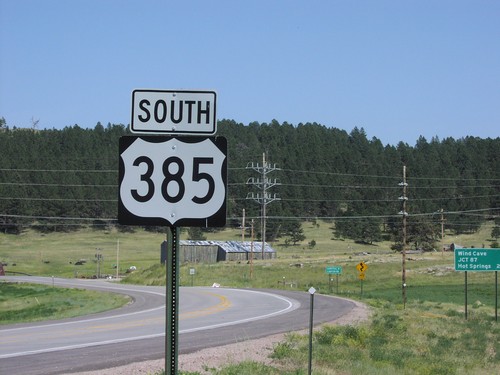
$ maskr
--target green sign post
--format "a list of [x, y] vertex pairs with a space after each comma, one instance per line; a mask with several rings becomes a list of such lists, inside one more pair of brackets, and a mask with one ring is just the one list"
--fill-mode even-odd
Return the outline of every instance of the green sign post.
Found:
[[329, 276], [332, 275], [336, 275], [336, 285], [337, 295], [339, 291], [339, 276], [342, 272], [342, 267], [340, 266], [327, 266], [325, 270], [325, 271], [328, 275], [329, 281], [329, 290], [331, 293], [332, 289], [331, 284], [332, 278]]
[[179, 228], [174, 226], [169, 226], [167, 229], [167, 248], [166, 271], [166, 320], [165, 343], [165, 375], [177, 375], [178, 363], [178, 335], [179, 281], [179, 241]]
[[498, 321], [498, 272], [500, 269], [500, 249], [467, 248], [454, 250], [454, 263], [456, 271], [463, 271], [465, 275], [465, 318], [467, 319], [467, 271], [480, 272], [488, 272], [495, 271], [495, 320]]
[[[180, 267], [179, 242], [180, 226], [203, 227], [224, 227], [226, 223], [227, 169], [227, 140], [223, 137], [205, 137], [216, 133], [216, 91], [154, 90], [133, 90], [132, 95], [132, 121], [130, 125], [130, 132], [143, 135], [124, 136], [119, 139], [119, 181], [118, 222], [123, 225], [158, 226], [167, 224], [167, 241], [165, 253], [160, 255], [166, 264], [165, 366], [165, 375], [177, 375], [178, 347], [179, 274]], [[162, 111], [163, 118], [159, 122], [157, 114], [158, 104], [166, 105], [165, 99], [174, 107], [174, 102], [179, 103], [180, 116], [178, 120], [165, 121], [166, 110]], [[155, 178], [157, 170], [163, 171], [163, 178]], [[182, 117], [183, 107], [188, 111], [188, 116]], [[154, 106], [154, 117], [150, 114]], [[194, 276], [194, 268], [189, 271]]]

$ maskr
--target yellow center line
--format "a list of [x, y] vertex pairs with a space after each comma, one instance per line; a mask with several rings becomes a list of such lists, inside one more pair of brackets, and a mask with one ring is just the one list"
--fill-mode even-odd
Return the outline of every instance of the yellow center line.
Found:
[[215, 297], [219, 299], [219, 303], [210, 307], [198, 310], [182, 313], [180, 314], [179, 318], [180, 320], [187, 319], [191, 319], [196, 317], [200, 317], [209, 315], [226, 310], [232, 305], [230, 301], [224, 296], [216, 293], [204, 292], [207, 294]]
[[[41, 339], [47, 337], [53, 338], [57, 337], [60, 338], [73, 335], [78, 332], [78, 334], [84, 334], [93, 332], [134, 327], [151, 325], [165, 320], [165, 316], [154, 317], [126, 322], [103, 324], [86, 327], [73, 327], [67, 330], [55, 332], [53, 331], [45, 331], [37, 333], [27, 333], [32, 339]], [[202, 292], [218, 299], [218, 303], [202, 309], [181, 313], [178, 320], [191, 319], [211, 315], [225, 310], [231, 307], [232, 305], [228, 298], [220, 294], [209, 292]], [[25, 335], [4, 335], [0, 344], [0, 347], [6, 344], [21, 341]]]
[[[224, 296], [219, 294], [208, 292], [202, 292], [205, 294], [216, 297], [219, 301], [217, 304], [198, 310], [191, 311], [182, 313], [179, 314], [179, 320], [191, 319], [199, 317], [207, 316], [219, 312], [223, 311], [227, 309], [232, 305], [230, 301]], [[161, 321], [164, 321], [165, 317], [161, 316], [162, 317], [157, 317], [124, 323], [113, 323], [100, 325], [96, 325], [88, 328], [91, 330], [106, 330], [118, 326], [121, 328], [126, 327], [133, 327], [149, 325], [150, 324]]]

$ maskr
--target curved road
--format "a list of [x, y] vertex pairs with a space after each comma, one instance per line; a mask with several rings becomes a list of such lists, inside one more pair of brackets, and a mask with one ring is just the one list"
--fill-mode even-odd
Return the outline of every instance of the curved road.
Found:
[[[31, 277], [2, 277], [0, 280], [6, 280], [49, 284], [62, 287], [84, 288], [116, 292], [131, 296], [135, 302], [119, 309], [90, 316], [47, 322], [0, 326], [0, 373], [33, 375], [44, 374], [60, 374], [103, 369], [145, 360], [164, 358], [165, 350], [165, 287], [150, 287], [118, 284], [99, 280], [59, 279]], [[187, 353], [210, 347], [306, 328], [309, 323], [309, 307], [310, 297], [309, 293], [278, 290], [249, 290], [222, 288], [180, 287], [179, 315], [179, 353]], [[314, 324], [333, 320], [350, 312], [355, 306], [353, 302], [344, 299], [315, 295]]]

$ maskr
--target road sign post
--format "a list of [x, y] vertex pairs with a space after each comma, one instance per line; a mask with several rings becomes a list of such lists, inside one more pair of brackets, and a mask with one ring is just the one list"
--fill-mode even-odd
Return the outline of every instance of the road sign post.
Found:
[[358, 276], [358, 277], [360, 281], [360, 294], [362, 297], [363, 293], [363, 283], [365, 279], [365, 274], [364, 272], [360, 272]]
[[338, 295], [339, 291], [339, 276], [342, 272], [342, 267], [340, 266], [327, 266], [325, 270], [328, 275], [329, 281], [329, 290], [331, 293], [331, 284], [332, 278], [331, 280], [331, 275], [336, 275], [336, 292]]
[[166, 351], [165, 356], [165, 375], [177, 375], [178, 361], [178, 311], [179, 289], [179, 258], [178, 254], [179, 248], [179, 227], [167, 227], [167, 248], [166, 271], [166, 318], [165, 347]]
[[[216, 131], [216, 93], [212, 91], [168, 90], [134, 90], [132, 94], [132, 114], [130, 131], [142, 135], [121, 137], [119, 141], [119, 180], [118, 223], [124, 225], [167, 225], [166, 278], [165, 366], [165, 374], [177, 375], [178, 341], [179, 259], [179, 226], [208, 227], [223, 227], [226, 222], [227, 168], [227, 140], [222, 137], [200, 137], [200, 135], [213, 135]], [[164, 136], [148, 136], [159, 133]], [[178, 135], [197, 135], [188, 137]]]
[[454, 257], [455, 271], [463, 271], [464, 273], [465, 315], [465, 319], [469, 318], [467, 309], [468, 305], [468, 291], [467, 286], [468, 280], [467, 281], [468, 271], [481, 272], [488, 272], [495, 271], [495, 320], [498, 321], [498, 272], [500, 269], [500, 249], [468, 248], [454, 249]]
[[308, 369], [308, 374], [311, 375], [312, 373], [312, 348], [313, 340], [312, 342], [313, 332], [313, 323], [314, 301], [314, 295], [316, 291], [314, 287], [310, 287], [308, 291], [310, 294], [310, 312], [309, 333], [309, 348]]
[[368, 268], [368, 266], [363, 262], [361, 262], [356, 265], [356, 269], [360, 272], [359, 273], [358, 277], [360, 281], [360, 294], [363, 295], [363, 283], [365, 279], [365, 273]]
[[[132, 94], [132, 116], [130, 126], [131, 132], [143, 134], [139, 136], [126, 136], [120, 138], [118, 222], [123, 225], [167, 225], [166, 278], [165, 366], [165, 374], [177, 375], [178, 342], [179, 256], [179, 226], [208, 227], [223, 227], [226, 222], [227, 168], [227, 140], [222, 137], [200, 137], [200, 135], [213, 135], [216, 131], [216, 93], [212, 91], [168, 90], [149, 90], [134, 90]], [[179, 137], [180, 134], [197, 136]], [[164, 136], [148, 136], [159, 133]]]
[[191, 286], [194, 286], [194, 278], [195, 272], [196, 274], [195, 268], [190, 268], [189, 273], [191, 277]]

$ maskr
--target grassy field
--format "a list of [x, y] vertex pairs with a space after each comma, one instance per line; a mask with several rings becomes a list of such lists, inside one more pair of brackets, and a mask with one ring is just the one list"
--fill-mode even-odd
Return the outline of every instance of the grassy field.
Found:
[[[125, 272], [131, 265], [144, 269], [160, 260], [160, 244], [165, 238], [164, 234], [153, 234], [143, 231], [125, 234], [115, 231], [96, 231], [87, 229], [72, 233], [59, 233], [43, 234], [29, 230], [20, 235], [10, 235], [0, 234], [0, 260], [7, 264], [6, 271], [17, 272], [41, 276], [72, 277], [84, 277], [91, 278], [97, 274], [96, 252], [103, 256], [100, 266], [100, 275], [116, 275], [117, 257], [121, 274]], [[81, 265], [77, 265], [78, 261], [83, 261]]]
[[[215, 283], [231, 287], [284, 288], [304, 291], [313, 285], [319, 293], [331, 294], [361, 300], [371, 307], [373, 313], [371, 321], [354, 327], [326, 327], [314, 335], [313, 374], [500, 374], [500, 325], [495, 320], [495, 274], [491, 272], [468, 272], [468, 320], [464, 316], [464, 273], [454, 271], [453, 253], [436, 252], [407, 255], [407, 303], [403, 305], [401, 281], [401, 255], [390, 251], [390, 243], [380, 243], [374, 246], [357, 244], [351, 241], [334, 240], [330, 224], [323, 222], [303, 224], [306, 239], [301, 245], [286, 247], [280, 242], [273, 244], [278, 253], [277, 259], [252, 262], [228, 262], [217, 264], [181, 264], [180, 276], [182, 285], [211, 285]], [[6, 270], [37, 275], [64, 277], [91, 277], [97, 273], [96, 248], [104, 257], [99, 269], [102, 274], [116, 274], [117, 257], [120, 274], [127, 275], [125, 282], [160, 285], [165, 283], [165, 268], [159, 264], [161, 242], [165, 239], [164, 234], [139, 231], [131, 233], [84, 230], [70, 234], [41, 234], [29, 231], [20, 236], [0, 235], [0, 261], [7, 263]], [[274, 349], [275, 366], [252, 363], [245, 363], [211, 371], [217, 375], [242, 374], [307, 374], [307, 337], [292, 334]], [[468, 247], [489, 247], [491, 226], [484, 226], [478, 234], [453, 237], [447, 233], [445, 243], [453, 242]], [[240, 238], [241, 232], [226, 230], [208, 235], [209, 239], [226, 240]], [[359, 281], [356, 265], [361, 261], [369, 265], [364, 282]], [[326, 275], [324, 268], [331, 265], [342, 266], [342, 274], [338, 277]], [[138, 267], [136, 272], [125, 274], [129, 266]], [[306, 243], [314, 239], [317, 245], [311, 248]], [[196, 271], [194, 277], [188, 272], [192, 267]], [[79, 260], [86, 260], [82, 265], [74, 265]]]
[[[25, 273], [40, 276], [73, 277], [92, 277], [97, 274], [96, 252], [102, 254], [103, 259], [99, 266], [101, 275], [115, 275], [117, 263], [120, 274], [124, 274], [129, 267], [134, 266], [143, 271], [160, 262], [160, 245], [165, 239], [165, 233], [154, 233], [138, 230], [133, 233], [122, 233], [115, 230], [105, 231], [96, 231], [89, 228], [72, 233], [58, 233], [44, 234], [28, 230], [19, 235], [0, 234], [0, 259], [6, 266], [6, 271]], [[373, 246], [357, 244], [348, 240], [334, 240], [330, 223], [318, 222], [318, 224], [304, 223], [306, 239], [301, 245], [285, 247], [282, 240], [273, 244], [278, 253], [277, 259], [264, 263], [273, 265], [269, 268], [281, 267], [289, 270], [288, 274], [296, 275], [296, 268], [289, 265], [315, 267], [324, 267], [328, 265], [341, 263], [352, 266], [361, 260], [368, 262], [383, 263], [398, 263], [402, 258], [391, 251], [389, 242], [383, 242]], [[479, 233], [473, 235], [449, 236], [445, 237], [445, 243], [455, 242], [466, 247], [489, 247], [489, 236], [492, 226], [484, 226]], [[423, 257], [409, 255], [408, 268], [410, 273], [414, 266], [419, 267], [423, 262], [453, 265], [452, 254], [448, 253], [443, 255], [439, 252]], [[233, 230], [226, 230], [207, 234], [208, 239], [221, 240], [237, 240], [241, 238], [241, 233]], [[357, 271], [351, 267], [346, 269], [343, 276], [348, 277], [351, 270], [356, 277]], [[309, 248], [307, 244], [311, 239], [316, 242], [315, 248]], [[367, 273], [367, 277], [375, 272], [371, 267]], [[181, 232], [181, 239], [187, 238], [185, 232]], [[85, 261], [80, 265], [76, 265], [79, 260]], [[279, 277], [288, 277], [286, 273]], [[223, 268], [227, 265], [219, 265]]]
[[14, 283], [9, 283], [5, 282], [0, 279], [0, 325], [5, 325], [15, 323], [40, 321], [50, 319], [55, 320], [100, 312], [113, 309], [122, 306], [131, 300], [126, 296], [116, 294], [76, 289], [66, 289], [36, 284]]

